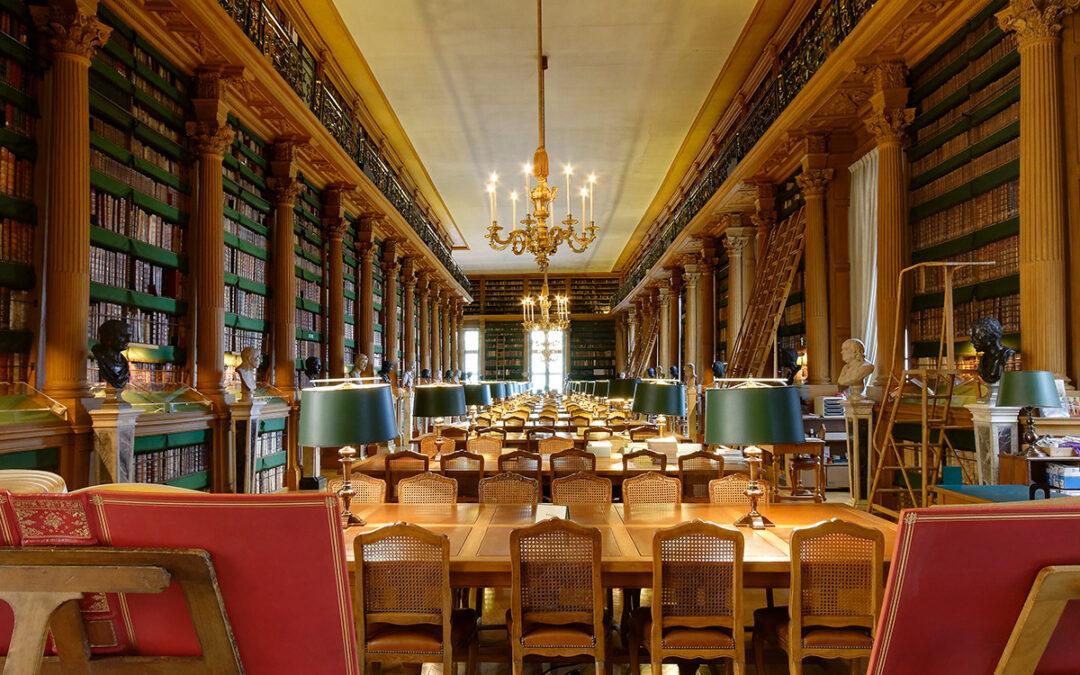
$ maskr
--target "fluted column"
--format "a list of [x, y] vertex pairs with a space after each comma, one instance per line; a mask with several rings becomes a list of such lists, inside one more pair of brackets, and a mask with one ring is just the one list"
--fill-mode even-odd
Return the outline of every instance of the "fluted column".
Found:
[[404, 287], [403, 301], [404, 305], [403, 311], [404, 315], [403, 332], [403, 363], [400, 371], [411, 369], [416, 360], [416, 328], [415, 305], [415, 291], [416, 285], [415, 266], [412, 258], [406, 257], [403, 262], [401, 276]]
[[627, 344], [626, 348], [627, 354], [627, 368], [629, 365], [629, 356], [632, 355], [637, 345], [638, 333], [638, 314], [637, 307], [632, 303], [626, 313], [627, 317]]
[[703, 246], [699, 262], [700, 277], [698, 281], [698, 298], [699, 336], [697, 374], [700, 382], [707, 384], [712, 382], [711, 365], [715, 358], [716, 342], [715, 272], [715, 255], [714, 242], [710, 237], [703, 240]]
[[271, 289], [273, 362], [274, 386], [291, 393], [296, 388], [296, 288], [294, 244], [294, 203], [302, 187], [296, 179], [295, 164], [297, 145], [291, 142], [284, 141], [275, 144], [272, 150], [271, 177], [267, 179], [274, 205], [274, 221], [271, 235], [272, 257], [271, 273], [272, 281]]
[[[357, 247], [360, 259], [359, 267], [360, 285], [357, 304], [359, 314], [356, 333], [357, 354], [363, 354], [367, 356], [367, 368], [361, 375], [370, 375], [374, 373], [374, 282], [373, 277], [376, 248], [370, 229], [366, 229], [361, 232], [357, 242]], [[365, 223], [365, 228], [370, 227], [371, 223]]]
[[685, 259], [683, 269], [683, 280], [685, 284], [686, 309], [685, 314], [683, 364], [694, 364], [696, 374], [699, 378], [701, 374], [699, 359], [700, 309], [699, 303], [698, 286], [700, 277], [699, 254], [693, 254]]
[[753, 277], [752, 260], [756, 234], [753, 227], [739, 226], [727, 228], [724, 243], [729, 258], [728, 289], [728, 308], [727, 341], [729, 359], [732, 354], [738, 337], [747, 305], [750, 299]]
[[444, 373], [452, 367], [451, 331], [452, 297], [448, 289], [444, 291], [443, 298], [441, 320], [441, 368]]
[[879, 155], [878, 184], [877, 276], [878, 366], [875, 377], [878, 383], [883, 382], [900, 363], [901, 347], [896, 320], [899, 274], [906, 261], [907, 187], [904, 174], [905, 161], [903, 147], [906, 140], [905, 130], [914, 118], [915, 109], [905, 107], [908, 93], [906, 86], [907, 69], [902, 63], [890, 62], [871, 66], [870, 78], [874, 85], [874, 92], [870, 97], [871, 112], [865, 121], [867, 128], [874, 135]]
[[47, 145], [47, 201], [44, 211], [48, 232], [45, 242], [43, 305], [45, 338], [44, 355], [44, 390], [68, 405], [87, 395], [87, 373], [90, 269], [89, 251], [90, 221], [88, 72], [90, 60], [109, 37], [111, 30], [94, 16], [96, 5], [81, 9], [73, 3], [58, 3], [45, 7], [31, 7], [35, 22], [42, 30], [51, 60], [51, 74], [47, 79], [51, 106], [46, 132], [50, 141]]
[[432, 316], [431, 321], [431, 368], [436, 379], [441, 379], [443, 373], [442, 362], [442, 305], [445, 294], [438, 281], [432, 280], [431, 305]]
[[340, 187], [332, 186], [323, 191], [323, 223], [328, 240], [327, 263], [327, 324], [325, 328], [328, 350], [328, 373], [330, 378], [340, 378], [345, 376], [345, 310], [343, 244], [347, 228], [342, 199], [344, 190]]
[[830, 168], [806, 169], [795, 178], [805, 200], [805, 271], [804, 284], [806, 319], [808, 384], [813, 385], [829, 384], [830, 380], [829, 364], [831, 351], [830, 347], [828, 305], [828, 265], [826, 252], [825, 215], [825, 195], [834, 170]]
[[417, 286], [420, 302], [419, 308], [420, 320], [419, 349], [420, 367], [421, 371], [432, 367], [431, 352], [430, 296], [431, 292], [429, 273], [425, 271], [421, 271], [418, 278]]
[[460, 358], [461, 360], [460, 349], [461, 344], [460, 337], [460, 332], [462, 309], [462, 303], [460, 299], [455, 297], [453, 301], [452, 308], [450, 328], [451, 340], [451, 369], [458, 372], [461, 368]]
[[660, 358], [666, 359], [665, 372], [662, 376], [666, 377], [671, 366], [681, 366], [682, 362], [681, 357], [681, 331], [682, 325], [680, 309], [680, 294], [682, 287], [682, 271], [674, 267], [669, 269], [669, 276], [667, 282], [670, 286], [670, 303], [668, 316], [669, 328], [668, 352]]
[[[671, 340], [670, 322], [671, 310], [671, 287], [667, 280], [662, 280], [658, 289], [660, 320], [658, 343], [658, 358], [657, 365], [666, 368], [669, 355], [669, 347]], [[658, 377], [664, 377], [663, 373], [658, 373]]]
[[398, 314], [397, 310], [399, 275], [401, 266], [397, 259], [397, 242], [390, 240], [384, 243], [382, 266], [384, 278], [383, 319], [383, 354], [384, 360], [391, 360], [400, 368], [400, 356], [398, 348]]
[[1020, 325], [1024, 368], [1030, 370], [1050, 370], [1058, 377], [1065, 377], [1067, 364], [1067, 294], [1065, 194], [1063, 144], [1063, 100], [1060, 47], [1061, 18], [1080, 7], [1080, 0], [1012, 0], [1008, 6], [996, 15], [1002, 29], [1016, 32], [1021, 63], [1020, 139]]

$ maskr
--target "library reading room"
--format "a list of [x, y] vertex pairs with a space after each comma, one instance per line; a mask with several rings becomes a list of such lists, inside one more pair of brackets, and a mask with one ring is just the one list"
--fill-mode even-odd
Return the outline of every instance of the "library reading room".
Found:
[[241, 675], [1080, 675], [1080, 291], [1080, 0], [0, 0], [0, 669], [4, 674]]

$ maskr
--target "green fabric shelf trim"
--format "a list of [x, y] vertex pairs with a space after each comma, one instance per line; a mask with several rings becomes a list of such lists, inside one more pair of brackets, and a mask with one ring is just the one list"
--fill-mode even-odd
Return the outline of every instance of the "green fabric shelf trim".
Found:
[[33, 202], [19, 199], [4, 195], [0, 195], [0, 217], [4, 217], [35, 225], [37, 221], [37, 210], [36, 206]]
[[910, 222], [912, 223], [985, 193], [1003, 184], [1019, 178], [1020, 170], [1020, 162], [1017, 158], [985, 173], [960, 186], [926, 202], [913, 207], [910, 212]]
[[941, 177], [986, 153], [1019, 137], [1020, 129], [1020, 123], [1017, 121], [1010, 124], [972, 145], [933, 168], [913, 178], [910, 184], [912, 189], [916, 189]]
[[911, 148], [907, 153], [911, 161], [916, 161], [958, 135], [975, 127], [1020, 99], [1020, 85], [1017, 83], [994, 98], [982, 104], [977, 108], [940, 132]]
[[172, 174], [139, 157], [133, 156], [131, 166], [140, 172], [153, 178], [157, 181], [168, 185], [186, 194], [191, 192], [190, 185]]
[[918, 250], [912, 253], [912, 263], [934, 261], [962, 254], [1019, 233], [1019, 216], [991, 225], [979, 230], [925, 249]]
[[237, 170], [248, 180], [263, 190], [267, 189], [267, 183], [265, 179], [254, 172], [249, 168], [246, 165], [238, 163]]
[[911, 127], [912, 133], [939, 118], [946, 112], [954, 108], [969, 97], [971, 93], [981, 89], [1004, 73], [1019, 66], [1020, 60], [1019, 53], [1014, 49], [960, 87], [953, 93], [916, 118]]
[[209, 471], [202, 471], [164, 482], [167, 485], [195, 490], [202, 490], [209, 487]]
[[90, 235], [90, 242], [101, 247], [125, 253], [143, 260], [165, 267], [182, 270], [186, 270], [186, 256], [154, 246], [96, 226], [91, 226]]
[[186, 312], [186, 306], [184, 302], [169, 298], [163, 298], [126, 289], [122, 289], [108, 286], [91, 281], [90, 288], [90, 300], [116, 303], [151, 311], [162, 312], [173, 315], [178, 315]]
[[[307, 191], [302, 191], [300, 194], [301, 199], [311, 205], [315, 209], [319, 209], [323, 206], [318, 199], [313, 196], [313, 194]], [[305, 179], [303, 182], [313, 189], [315, 189], [313, 184], [308, 183]]]
[[[264, 157], [237, 141], [235, 145], [238, 151], [253, 161], [261, 167], [265, 169], [268, 168], [268, 162]], [[251, 132], [247, 131], [243, 125], [237, 124], [237, 126], [245, 130], [246, 135], [256, 140], [256, 142], [261, 142], [261, 140]]]
[[955, 47], [966, 40], [967, 35], [981, 25], [994, 14], [1006, 5], [1009, 0], [994, 0], [973, 17], [965, 22], [962, 28], [948, 38], [919, 63], [914, 65], [911, 70], [911, 81], [917, 80], [920, 75], [937, 64]]
[[228, 327], [238, 328], [244, 330], [260, 332], [266, 332], [267, 328], [266, 321], [246, 317], [232, 313], [225, 312], [225, 325]]
[[269, 213], [272, 208], [272, 204], [259, 196], [243, 188], [239, 188], [239, 198], [255, 208], [265, 213]]
[[345, 323], [351, 325], [355, 325], [355, 318], [350, 316], [345, 316], [344, 319]]
[[279, 431], [285, 430], [287, 420], [283, 417], [274, 419], [260, 420], [258, 429], [259, 433]]
[[0, 286], [4, 286], [19, 289], [29, 289], [33, 288], [36, 282], [36, 276], [34, 268], [31, 266], [14, 263], [0, 262]]
[[313, 224], [321, 225], [320, 220], [312, 213], [306, 209], [301, 201], [297, 201], [294, 206], [294, 213], [300, 216], [305, 220]]
[[233, 234], [226, 232], [224, 235], [224, 243], [228, 246], [245, 252], [264, 261], [269, 261], [269, 253], [265, 250], [258, 247], [248, 242], [241, 240]]
[[186, 132], [184, 118], [176, 114], [169, 108], [161, 103], [151, 96], [140, 89], [133, 87], [133, 98], [143, 105], [151, 109], [158, 120], [163, 122], [175, 130], [182, 133]]
[[20, 469], [54, 470], [59, 468], [59, 448], [46, 448], [42, 449], [10, 452], [0, 454], [0, 470]]
[[133, 130], [133, 135], [140, 140], [150, 145], [167, 156], [177, 161], [186, 162], [188, 159], [188, 153], [184, 147], [163, 136], [156, 131], [136, 120], [136, 125]]
[[[954, 289], [953, 294], [953, 305], [957, 306], [974, 299], [981, 300], [1019, 293], [1019, 275], [1015, 274]], [[944, 306], [944, 290], [935, 293], [916, 295], [912, 301], [912, 310], [918, 310]]]
[[136, 73], [152, 83], [157, 90], [171, 99], [175, 102], [186, 108], [190, 105], [190, 98], [186, 98], [181, 92], [143, 63], [138, 61], [133, 64]]
[[347, 299], [356, 300], [357, 296], [355, 292], [344, 290], [343, 293], [344, 295]]
[[136, 436], [134, 440], [134, 451], [137, 453], [155, 451], [201, 443], [207, 443], [211, 441], [211, 429], [198, 430], [141, 436]]
[[234, 286], [243, 290], [265, 296], [268, 296], [268, 286], [231, 273], [225, 272], [225, 281], [226, 285]]
[[[0, 144], [20, 159], [35, 161], [37, 156], [37, 148], [35, 140], [29, 137], [4, 129], [0, 129]], [[0, 36], [5, 35], [0, 32]]]
[[0, 33], [0, 55], [9, 58], [18, 62], [28, 69], [35, 71], [39, 69], [39, 62], [35, 54], [12, 37], [6, 34]]
[[297, 328], [296, 331], [296, 339], [301, 340], [315, 342], [321, 342], [322, 338], [321, 333]]
[[277, 453], [259, 458], [255, 463], [255, 470], [256, 472], [277, 467], [285, 464], [287, 455], [286, 451], [282, 451]]
[[239, 223], [248, 229], [262, 236], [270, 237], [270, 232], [268, 227], [253, 220], [228, 207], [223, 207], [223, 214], [233, 220]]
[[777, 337], [783, 337], [805, 334], [806, 330], [805, 323], [801, 323], [777, 328]]
[[142, 363], [182, 363], [184, 354], [184, 349], [169, 345], [130, 345], [127, 351], [127, 358], [131, 361]]
[[90, 181], [92, 186], [109, 193], [120, 198], [130, 198], [133, 204], [159, 216], [173, 223], [183, 225], [187, 223], [187, 214], [174, 207], [170, 206], [96, 170], [90, 169]]
[[294, 270], [295, 276], [312, 282], [321, 283], [322, 277], [314, 274], [298, 266], [294, 266]]
[[294, 253], [316, 264], [321, 265], [322, 263], [321, 257], [310, 253], [301, 248], [300, 246], [294, 245]]
[[[927, 341], [925, 342], [915, 342], [912, 346], [912, 356], [915, 358], [933, 358], [937, 356], [939, 343], [935, 341]], [[955, 352], [960, 355], [973, 355], [976, 353], [972, 345], [969, 340], [955, 342], [954, 345]], [[1021, 337], [1019, 333], [1004, 335], [1001, 343], [1019, 352], [1020, 346]]]
[[928, 94], [934, 91], [943, 85], [954, 76], [965, 69], [972, 62], [977, 60], [1004, 39], [1005, 33], [998, 26], [994, 26], [990, 31], [980, 38], [971, 46], [931, 78], [913, 90], [910, 95], [910, 101], [920, 101]]
[[240, 197], [242, 191], [238, 183], [223, 175], [222, 179], [223, 191], [234, 196]]
[[300, 309], [302, 309], [316, 313], [321, 313], [322, 309], [321, 304], [298, 297], [295, 300], [295, 306]]

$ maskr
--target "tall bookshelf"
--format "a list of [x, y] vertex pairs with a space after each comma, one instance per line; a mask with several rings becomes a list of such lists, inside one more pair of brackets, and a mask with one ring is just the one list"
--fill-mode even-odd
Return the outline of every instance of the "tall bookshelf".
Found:
[[575, 320], [570, 323], [567, 372], [569, 380], [579, 380], [611, 379], [615, 377], [615, 324], [613, 320]]
[[35, 277], [33, 255], [37, 214], [33, 199], [33, 180], [37, 149], [36, 139], [40, 113], [37, 103], [41, 66], [36, 50], [35, 29], [26, 5], [16, 0], [0, 1], [0, 99], [3, 103], [0, 133], [0, 382], [30, 381], [32, 376], [29, 354], [33, 338], [31, 323]]
[[[907, 152], [911, 163], [911, 199], [910, 221], [913, 263], [932, 261], [994, 261], [996, 265], [961, 268], [954, 277], [954, 316], [958, 353], [972, 353], [967, 330], [974, 319], [993, 315], [1004, 325], [1005, 343], [1019, 351], [1019, 137], [1020, 61], [1014, 34], [1001, 31], [994, 14], [1007, 4], [1004, 0], [995, 0], [912, 70], [912, 101], [918, 112], [911, 129], [916, 144]], [[936, 357], [943, 318], [944, 295], [940, 275], [928, 275], [928, 283], [915, 291], [911, 315], [912, 354], [915, 358]]]
[[268, 331], [267, 310], [269, 305], [270, 217], [272, 207], [265, 178], [268, 165], [267, 144], [231, 115], [227, 120], [235, 135], [231, 148], [224, 154], [223, 162], [225, 266], [225, 344], [227, 367], [226, 380], [232, 382], [235, 378], [234, 369], [244, 348], [250, 347], [260, 354], [266, 354], [269, 346], [267, 336]]
[[348, 224], [343, 245], [343, 280], [344, 302], [344, 362], [348, 368], [355, 363], [357, 330], [356, 326], [357, 292], [359, 281], [359, 260], [355, 246], [356, 236], [356, 218], [346, 212], [345, 217]]
[[485, 323], [483, 339], [483, 379], [514, 380], [524, 380], [526, 366], [526, 336], [522, 324], [516, 321], [502, 322], [489, 322]]
[[302, 175], [298, 177], [301, 188], [294, 206], [294, 249], [296, 284], [296, 338], [295, 347], [296, 369], [302, 372], [306, 358], [314, 356], [323, 359], [324, 299], [323, 265], [324, 261], [324, 241], [322, 235], [322, 202], [320, 192]]
[[[806, 350], [805, 295], [804, 291], [805, 259], [803, 258], [793, 279], [783, 312], [783, 316], [777, 331], [777, 345], [779, 349], [793, 349], [800, 355], [804, 355]], [[802, 171], [797, 171], [781, 185], [778, 200], [781, 206], [777, 222], [782, 222], [804, 205], [805, 200], [796, 182], [796, 176]]]
[[[132, 348], [128, 352], [133, 382], [144, 386], [185, 381], [184, 355], [185, 273], [187, 265], [184, 247], [190, 189], [188, 155], [184, 149], [185, 119], [188, 115], [190, 80], [103, 7], [99, 15], [114, 29], [107, 44], [92, 61], [89, 76], [90, 95], [91, 271], [88, 340], [95, 341], [98, 326], [107, 319], [125, 319], [130, 326]], [[88, 376], [92, 382], [98, 381], [96, 367], [91, 359]]]
[[573, 277], [569, 278], [569, 311], [573, 314], [605, 314], [611, 311], [611, 301], [618, 287], [618, 277], [612, 277], [608, 278]]
[[251, 493], [272, 493], [284, 490], [287, 455], [286, 434], [287, 420], [283, 417], [258, 421], [258, 427], [253, 455], [254, 464], [250, 489]]
[[525, 294], [525, 282], [521, 277], [517, 278], [508, 278], [488, 279], [484, 280], [484, 306], [482, 310], [484, 314], [521, 314], [521, 301]]
[[[729, 262], [726, 250], [720, 250], [718, 254], [718, 261], [714, 270], [715, 344], [715, 359], [726, 363], [728, 359], [728, 343], [727, 338], [728, 314]], [[711, 363], [706, 365], [711, 368]], [[699, 373], [699, 377], [704, 375]]]
[[198, 490], [205, 490], [209, 488], [213, 437], [212, 431], [207, 429], [183, 432], [138, 436], [134, 440], [134, 470], [135, 482], [164, 484]]
[[[535, 296], [540, 293], [543, 283], [542, 275], [524, 276], [495, 276], [470, 279], [475, 300], [464, 311], [466, 316], [521, 314], [521, 300], [527, 294]], [[569, 309], [572, 314], [608, 314], [612, 308], [611, 301], [618, 287], [619, 280], [617, 275], [600, 275], [580, 276], [548, 275], [549, 292], [553, 295], [569, 296]]]
[[372, 319], [373, 331], [373, 348], [374, 356], [372, 366], [374, 373], [381, 369], [384, 354], [383, 341], [383, 334], [384, 328], [382, 314], [385, 292], [385, 280], [381, 263], [383, 252], [383, 244], [381, 240], [374, 239], [375, 249], [373, 261], [373, 281], [372, 285], [373, 299], [372, 307], [373, 315]]

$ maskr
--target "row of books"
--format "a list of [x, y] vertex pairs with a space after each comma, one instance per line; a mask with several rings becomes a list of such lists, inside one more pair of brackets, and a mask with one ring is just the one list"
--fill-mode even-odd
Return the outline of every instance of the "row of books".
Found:
[[266, 271], [268, 266], [267, 262], [243, 251], [226, 247], [225, 256], [225, 271], [255, 282], [263, 284], [267, 283]]
[[322, 299], [322, 288], [320, 284], [303, 278], [296, 278], [296, 293], [297, 297], [310, 302], [321, 303]]
[[972, 145], [993, 134], [1005, 127], [1019, 120], [1019, 102], [1015, 102], [969, 130], [961, 132], [952, 137], [937, 148], [912, 163], [912, 175], [918, 175], [930, 170], [946, 160], [966, 150]]
[[140, 46], [126, 37], [122, 32], [114, 30], [110, 36], [110, 41], [114, 42], [133, 57], [135, 61], [145, 66], [170, 85], [179, 91], [182, 95], [188, 93], [188, 86], [186, 80], [177, 76], [160, 61]]
[[108, 67], [143, 93], [174, 114], [182, 117], [185, 111], [182, 106], [173, 99], [162, 92], [157, 86], [153, 84], [135, 70], [105, 50], [101, 50], [95, 57], [97, 61]]
[[131, 382], [143, 387], [182, 382], [185, 378], [185, 371], [182, 365], [174, 363], [158, 363], [129, 361], [129, 371], [131, 375]]
[[90, 154], [90, 168], [95, 170], [163, 203], [183, 211], [188, 211], [188, 196], [171, 186], [157, 181], [145, 174], [116, 160], [97, 149], [92, 148]]
[[37, 117], [27, 112], [18, 106], [11, 103], [0, 103], [0, 111], [2, 127], [7, 130], [25, 136], [32, 138], [36, 136]]
[[188, 165], [166, 156], [153, 147], [143, 142], [139, 138], [120, 128], [115, 126], [96, 116], [91, 115], [91, 129], [100, 136], [111, 143], [130, 152], [134, 155], [152, 164], [159, 169], [186, 181], [188, 177]]
[[224, 206], [233, 210], [245, 217], [258, 223], [265, 225], [267, 214], [263, 211], [236, 196], [225, 192], [223, 201]]
[[0, 31], [25, 47], [30, 47], [31, 28], [18, 16], [6, 9], [0, 9]]
[[783, 311], [783, 315], [781, 321], [781, 326], [790, 326], [800, 324], [805, 321], [805, 303], [799, 302], [787, 305]]
[[297, 254], [294, 256], [295, 262], [295, 266], [307, 272], [321, 277], [323, 272], [321, 265], [307, 258]]
[[269, 238], [266, 236], [246, 227], [227, 217], [225, 219], [225, 230], [231, 233], [239, 239], [256, 247], [265, 251], [269, 249]]
[[1017, 46], [1017, 35], [1011, 31], [1004, 34], [1001, 40], [974, 60], [968, 62], [965, 67], [936, 89], [925, 95], [921, 102], [922, 110], [930, 109], [954, 93], [961, 87], [1007, 55], [1016, 50]]
[[28, 265], [32, 264], [33, 258], [34, 234], [34, 226], [11, 218], [0, 218], [0, 261]]
[[609, 359], [614, 358], [614, 349], [577, 349], [576, 346], [572, 346], [571, 349], [572, 355], [576, 358], [600, 358]]
[[964, 37], [946, 53], [934, 59], [928, 68], [913, 79], [912, 85], [917, 88], [929, 81], [941, 70], [955, 61], [962, 54], [971, 48], [990, 32], [998, 28], [997, 18], [992, 14], [977, 25], [971, 27]]
[[976, 157], [959, 167], [921, 187], [912, 191], [911, 196], [914, 203], [919, 204], [924, 203], [981, 176], [998, 167], [1019, 157], [1019, 147], [1020, 139], [1017, 137], [1006, 143]]
[[245, 348], [250, 347], [254, 348], [256, 352], [263, 353], [266, 342], [266, 333], [258, 331], [254, 331], [231, 327], [226, 327], [224, 333], [224, 348], [227, 352], [238, 354]]
[[[970, 325], [976, 319], [987, 317], [996, 317], [1001, 323], [1005, 335], [1020, 333], [1020, 303], [1018, 293], [999, 297], [970, 301], [954, 307], [954, 333], [957, 340], [966, 339]], [[911, 327], [912, 339], [917, 342], [930, 342], [939, 340], [944, 321], [944, 310], [941, 306], [912, 311], [911, 318]]]
[[91, 281], [117, 288], [124, 288], [160, 297], [178, 298], [183, 296], [184, 275], [175, 269], [161, 267], [148, 262], [132, 258], [125, 253], [90, 246], [90, 267]]
[[612, 363], [612, 359], [584, 359], [570, 358], [570, 367], [576, 369], [585, 368], [610, 367]]
[[[921, 143], [945, 130], [958, 121], [968, 116], [979, 108], [985, 103], [993, 99], [1019, 83], [1020, 77], [1020, 69], [1016, 67], [996, 78], [980, 89], [970, 92], [968, 97], [933, 120], [920, 127], [916, 133], [916, 141]], [[925, 111], [928, 107], [920, 106], [921, 110]]]
[[285, 433], [282, 429], [277, 431], [271, 431], [258, 434], [254, 450], [254, 458], [256, 459], [276, 454], [285, 451]]
[[136, 454], [135, 458], [135, 482], [144, 483], [159, 483], [177, 479], [190, 474], [207, 470], [209, 466], [210, 451], [205, 442], [186, 446]]
[[982, 229], [994, 224], [1017, 217], [1019, 213], [1019, 180], [1013, 180], [954, 206], [927, 216], [915, 222], [913, 229], [913, 244], [915, 250], [921, 250]]
[[243, 173], [226, 165], [222, 168], [224, 177], [233, 182], [243, 189], [257, 195], [262, 195], [263, 188], [249, 180]]
[[304, 360], [312, 356], [322, 358], [322, 347], [321, 343], [307, 340], [294, 340], [294, 353], [296, 359]]
[[275, 467], [256, 472], [254, 489], [256, 493], [263, 494], [277, 492], [285, 488], [285, 464]]
[[0, 382], [28, 382], [30, 379], [30, 359], [28, 354], [15, 352], [16, 353], [0, 353]]
[[316, 332], [322, 332], [322, 315], [317, 313], [298, 308], [296, 310], [296, 326], [298, 329]]
[[144, 126], [171, 142], [177, 144], [183, 144], [186, 139], [182, 131], [174, 128], [158, 117], [156, 112], [145, 107], [137, 101], [132, 101], [127, 109], [137, 121], [138, 120]]
[[106, 192], [91, 188], [91, 224], [127, 237], [167, 250], [179, 253], [184, 251], [183, 228], [133, 204], [126, 199], [116, 197]]
[[[258, 139], [239, 126], [232, 125], [234, 132], [234, 142], [245, 147], [261, 158], [266, 152], [265, 146], [261, 144]], [[245, 153], [237, 152], [233, 155], [260, 176], [265, 175], [261, 166], [249, 159]]]
[[30, 329], [30, 311], [32, 307], [33, 299], [30, 291], [13, 289], [8, 287], [0, 286], [0, 330], [9, 330], [24, 331]]
[[34, 163], [27, 159], [20, 159], [6, 147], [0, 146], [0, 193], [22, 200], [31, 200], [33, 196], [33, 181]]
[[28, 69], [20, 62], [11, 58], [0, 56], [0, 80], [28, 96], [34, 97], [37, 83], [37, 77], [34, 71]]
[[263, 319], [266, 314], [266, 298], [262, 295], [231, 286], [224, 286], [224, 311], [255, 319]]
[[88, 335], [96, 340], [99, 326], [106, 320], [113, 319], [126, 321], [129, 325], [131, 342], [136, 343], [158, 345], [173, 345], [182, 343], [182, 325], [179, 319], [160, 312], [149, 312], [114, 303], [94, 302], [90, 304], [88, 320]]
[[[992, 262], [992, 265], [965, 266], [953, 271], [953, 287], [957, 288], [1019, 274], [1019, 235], [1014, 235], [955, 256], [942, 259], [949, 262]], [[943, 274], [935, 271], [927, 274], [926, 282], [920, 292], [929, 293], [944, 290]]]
[[356, 335], [355, 325], [346, 322], [344, 325], [344, 340], [351, 340], [355, 341], [355, 333]]

